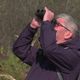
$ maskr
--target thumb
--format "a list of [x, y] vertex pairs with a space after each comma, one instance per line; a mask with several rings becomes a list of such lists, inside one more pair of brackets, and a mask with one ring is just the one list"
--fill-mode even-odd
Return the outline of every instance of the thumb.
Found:
[[44, 10], [45, 8], [45, 12], [46, 11], [49, 9], [45, 6]]

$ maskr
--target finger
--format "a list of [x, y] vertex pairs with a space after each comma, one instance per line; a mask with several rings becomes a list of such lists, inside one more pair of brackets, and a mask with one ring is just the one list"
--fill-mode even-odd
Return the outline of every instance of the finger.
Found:
[[54, 11], [45, 6], [44, 10], [45, 8], [45, 11], [49, 11], [54, 12]]
[[45, 6], [46, 7], [44, 8], [47, 12], [48, 8]]

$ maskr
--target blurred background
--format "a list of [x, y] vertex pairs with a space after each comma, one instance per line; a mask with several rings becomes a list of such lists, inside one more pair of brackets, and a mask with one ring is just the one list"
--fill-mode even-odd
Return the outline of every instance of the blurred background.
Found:
[[[32, 19], [33, 16], [37, 9], [41, 9], [45, 7], [46, 6], [50, 9], [54, 11], [55, 14], [65, 13], [64, 12], [69, 14], [75, 18], [79, 26], [80, 20], [80, 0], [0, 0], [0, 76], [3, 74], [6, 74], [11, 76], [15, 78], [15, 80], [24, 80], [25, 76], [29, 70], [30, 68], [31, 67], [23, 63], [13, 54], [12, 50], [12, 46], [15, 40], [16, 40], [20, 33], [25, 27]], [[9, 80], [9, 79], [4, 77], [0, 77], [0, 79], [1, 80]], [[38, 44], [34, 45], [37, 46], [38, 46]]]

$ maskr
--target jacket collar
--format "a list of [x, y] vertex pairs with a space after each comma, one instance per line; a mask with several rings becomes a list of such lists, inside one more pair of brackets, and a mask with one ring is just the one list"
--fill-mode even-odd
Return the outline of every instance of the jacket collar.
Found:
[[80, 37], [78, 36], [76, 36], [76, 37], [69, 41], [59, 45], [61, 46], [65, 47], [63, 48], [67, 47], [80, 50]]

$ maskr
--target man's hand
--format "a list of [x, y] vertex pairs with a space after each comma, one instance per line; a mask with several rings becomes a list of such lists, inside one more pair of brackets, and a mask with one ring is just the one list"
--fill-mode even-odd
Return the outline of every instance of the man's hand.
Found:
[[31, 23], [30, 26], [35, 29], [39, 28], [41, 26], [41, 22], [39, 21], [34, 18], [33, 18]]
[[54, 17], [54, 12], [53, 12], [46, 7], [45, 8], [45, 12], [44, 16], [43, 21], [52, 21], [52, 20]]

